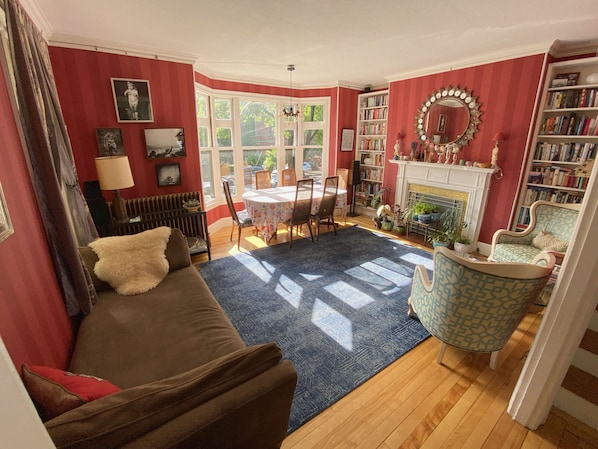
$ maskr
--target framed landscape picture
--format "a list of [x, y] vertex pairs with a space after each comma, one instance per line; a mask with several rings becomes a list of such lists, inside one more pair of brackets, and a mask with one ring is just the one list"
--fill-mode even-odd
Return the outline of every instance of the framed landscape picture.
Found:
[[125, 156], [125, 150], [123, 144], [122, 133], [120, 128], [96, 128], [96, 135], [100, 156]]
[[186, 152], [183, 128], [163, 128], [159, 129], [144, 129], [145, 135], [147, 158], [158, 158], [181, 157], [186, 156]]
[[157, 164], [156, 166], [157, 182], [160, 187], [166, 186], [170, 186], [181, 185], [181, 178], [180, 165], [177, 163], [167, 163], [165, 164]]
[[116, 78], [111, 78], [111, 82], [114, 102], [116, 110], [118, 122], [153, 122], [153, 114], [151, 100], [149, 81], [143, 80]]

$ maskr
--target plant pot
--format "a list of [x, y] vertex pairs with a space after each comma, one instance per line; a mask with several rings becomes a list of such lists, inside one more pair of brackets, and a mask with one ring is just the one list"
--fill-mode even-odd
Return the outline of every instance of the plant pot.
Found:
[[402, 235], [406, 233], [406, 229], [405, 226], [398, 226], [394, 228], [397, 233]]
[[442, 246], [443, 247], [448, 247], [450, 246], [450, 242], [440, 241], [433, 241], [432, 243], [434, 248]]
[[382, 230], [389, 231], [390, 231], [393, 229], [394, 225], [394, 223], [389, 221], [383, 221], [382, 220], [381, 225]]
[[421, 223], [428, 224], [432, 222], [432, 214], [419, 214], [417, 218], [417, 220]]
[[183, 208], [187, 210], [188, 212], [192, 213], [197, 212], [200, 208], [200, 206], [191, 206], [183, 205]]
[[467, 244], [462, 243], [458, 242], [454, 242], [454, 249], [456, 252], [464, 254], [474, 252], [475, 248], [473, 243]]
[[436, 222], [440, 221], [441, 215], [441, 213], [439, 212], [433, 212], [431, 215], [431, 222], [435, 223]]

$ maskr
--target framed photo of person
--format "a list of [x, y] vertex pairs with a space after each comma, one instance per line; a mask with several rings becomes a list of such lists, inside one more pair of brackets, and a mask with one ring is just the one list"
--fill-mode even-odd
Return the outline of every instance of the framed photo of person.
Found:
[[157, 164], [156, 167], [157, 182], [159, 187], [181, 185], [181, 176], [180, 167], [179, 163], [168, 163], [164, 164]]
[[154, 121], [151, 100], [149, 81], [145, 80], [118, 78], [111, 78], [111, 83], [114, 101], [118, 122], [131, 122], [146, 123]]
[[96, 135], [100, 156], [104, 157], [107, 156], [125, 156], [125, 150], [123, 144], [122, 133], [120, 128], [96, 128]]

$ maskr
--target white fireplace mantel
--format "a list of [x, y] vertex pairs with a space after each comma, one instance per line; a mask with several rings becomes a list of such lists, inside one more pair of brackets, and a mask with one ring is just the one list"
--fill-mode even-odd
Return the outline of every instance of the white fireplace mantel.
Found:
[[403, 210], [407, 206], [409, 191], [409, 185], [414, 184], [455, 191], [467, 194], [467, 203], [464, 220], [468, 224], [463, 233], [473, 241], [477, 243], [487, 201], [492, 175], [496, 173], [494, 169], [462, 166], [442, 163], [431, 163], [397, 160], [389, 160], [390, 163], [398, 165], [398, 170], [396, 182], [395, 204], [400, 204]]

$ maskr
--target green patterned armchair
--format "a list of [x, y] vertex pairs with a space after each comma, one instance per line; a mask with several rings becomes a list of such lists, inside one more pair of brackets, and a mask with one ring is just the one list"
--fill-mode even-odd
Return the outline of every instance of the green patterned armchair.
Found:
[[536, 201], [530, 208], [530, 224], [523, 232], [514, 232], [506, 230], [497, 230], [493, 237], [491, 250], [488, 260], [499, 262], [531, 262], [534, 257], [542, 251], [552, 251], [558, 261], [562, 261], [569, 243], [572, 238], [581, 204], [562, 204], [543, 201]]
[[474, 352], [491, 352], [490, 367], [496, 369], [498, 353], [506, 344], [531, 305], [541, 293], [554, 267], [555, 259], [552, 254], [544, 252], [538, 255], [533, 264], [515, 263], [476, 262], [459, 256], [454, 252], [444, 247], [437, 247], [434, 252], [434, 274], [431, 282], [424, 265], [418, 265], [415, 272], [409, 304], [409, 317], [415, 314], [425, 328], [442, 342], [437, 362], [441, 363], [447, 345]]

